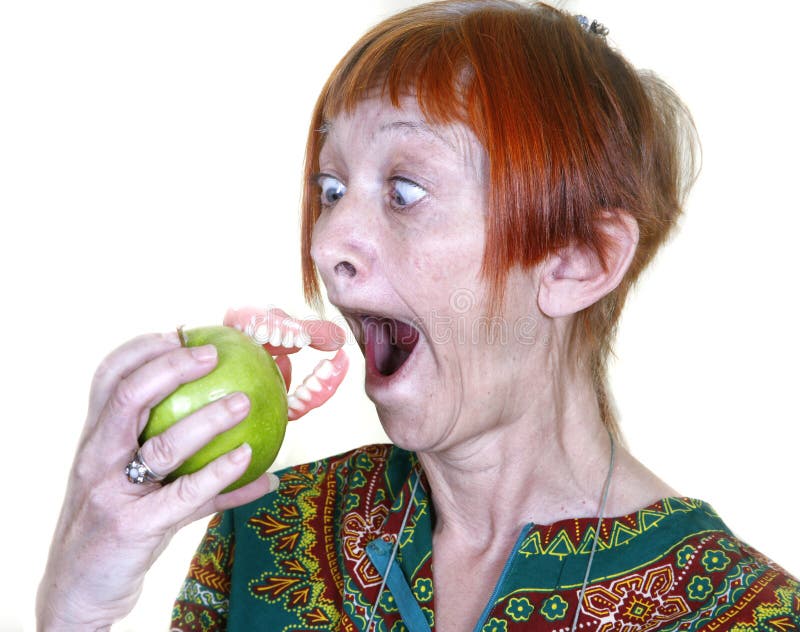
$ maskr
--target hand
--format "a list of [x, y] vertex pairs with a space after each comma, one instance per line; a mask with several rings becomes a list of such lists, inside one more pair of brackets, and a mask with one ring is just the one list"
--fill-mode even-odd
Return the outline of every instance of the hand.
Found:
[[[273, 476], [267, 475], [225, 496], [218, 493], [242, 474], [250, 460], [248, 446], [243, 446], [215, 460], [204, 469], [162, 487], [153, 483], [134, 485], [124, 475], [125, 465], [131, 460], [151, 408], [182, 384], [205, 375], [216, 366], [216, 351], [213, 347], [181, 348], [176, 334], [144, 336], [130, 341], [111, 353], [99, 367], [92, 384], [88, 415], [69, 480], [66, 497], [37, 599], [37, 613], [40, 629], [103, 629], [129, 612], [140, 593], [144, 575], [174, 533], [190, 521], [257, 498], [277, 486]], [[141, 446], [141, 455], [154, 472], [166, 474], [219, 433], [246, 417], [249, 406], [246, 398], [231, 397], [212, 403]]]
[[[100, 365], [93, 381], [87, 418], [70, 476], [65, 500], [54, 537], [47, 566], [37, 597], [37, 617], [40, 630], [105, 629], [132, 609], [141, 591], [144, 575], [176, 531], [189, 522], [251, 501], [277, 488], [277, 478], [268, 473], [242, 488], [223, 495], [219, 492], [240, 477], [251, 459], [247, 444], [215, 460], [203, 469], [164, 486], [154, 483], [135, 485], [128, 481], [123, 471], [133, 455], [151, 408], [182, 384], [211, 372], [217, 361], [214, 347], [182, 348], [176, 334], [145, 336], [132, 340], [111, 353]], [[245, 395], [235, 394], [208, 405], [142, 445], [139, 453], [155, 473], [167, 474], [223, 430], [232, 427], [246, 416], [250, 407]], [[325, 335], [311, 332], [312, 345], [326, 350], [341, 346]], [[288, 385], [288, 357], [281, 367]]]

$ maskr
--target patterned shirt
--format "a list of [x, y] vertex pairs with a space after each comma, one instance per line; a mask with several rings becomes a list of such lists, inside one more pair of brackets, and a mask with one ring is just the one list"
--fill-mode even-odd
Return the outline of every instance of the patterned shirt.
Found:
[[[282, 471], [279, 491], [213, 518], [173, 609], [173, 631], [217, 630], [294, 632], [318, 630], [364, 631], [371, 616], [375, 632], [415, 632], [435, 629], [432, 553], [433, 515], [427, 485], [414, 454], [390, 445], [375, 445]], [[633, 514], [603, 519], [577, 629], [591, 632], [677, 631], [681, 630], [800, 631], [800, 584], [772, 562], [734, 537], [708, 503], [686, 498], [666, 498]], [[476, 627], [476, 632], [570, 631], [596, 532], [597, 518], [562, 520], [550, 525], [529, 524], [522, 530]], [[400, 541], [393, 564], [388, 563], [401, 527]]]

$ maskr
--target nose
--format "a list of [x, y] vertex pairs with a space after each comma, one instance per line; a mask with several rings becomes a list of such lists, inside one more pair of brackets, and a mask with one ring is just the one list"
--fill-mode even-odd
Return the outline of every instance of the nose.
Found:
[[314, 227], [311, 246], [311, 255], [329, 293], [336, 294], [362, 286], [368, 282], [373, 268], [376, 254], [374, 226], [368, 212], [353, 199], [345, 196], [333, 208], [323, 212]]

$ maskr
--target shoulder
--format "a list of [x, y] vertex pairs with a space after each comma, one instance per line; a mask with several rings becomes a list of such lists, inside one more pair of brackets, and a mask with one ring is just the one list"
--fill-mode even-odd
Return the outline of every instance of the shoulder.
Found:
[[684, 618], [694, 623], [690, 629], [728, 630], [735, 629], [740, 632], [760, 630], [800, 630], [800, 582], [777, 564], [729, 532], [712, 532], [688, 542], [676, 552], [676, 562], [684, 579], [686, 600], [693, 606], [691, 616]]
[[735, 536], [709, 504], [697, 500], [668, 498], [637, 514], [635, 524], [624, 519], [613, 521], [607, 549], [597, 554], [601, 567], [606, 556], [606, 580], [587, 588], [582, 607], [603, 622], [625, 621], [634, 624], [637, 616], [663, 630], [735, 630], [742, 632], [761, 630], [800, 630], [800, 585], [797, 580], [767, 557]]
[[[519, 557], [508, 579], [513, 589], [495, 607], [496, 618], [526, 619], [535, 609], [550, 622], [567, 623], [580, 602], [580, 618], [602, 632], [614, 630], [704, 631], [800, 631], [800, 586], [795, 578], [765, 556], [735, 536], [710, 505], [697, 499], [665, 498], [634, 513], [604, 520], [598, 532], [593, 519], [567, 521], [533, 528], [519, 546]], [[582, 587], [588, 575], [595, 578]], [[508, 632], [515, 629], [508, 620]]]

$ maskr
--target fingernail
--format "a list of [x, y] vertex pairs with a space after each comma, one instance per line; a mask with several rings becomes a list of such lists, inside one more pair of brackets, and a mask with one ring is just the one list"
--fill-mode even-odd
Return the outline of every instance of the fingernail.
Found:
[[216, 348], [212, 345], [203, 345], [205, 346], [196, 347], [192, 348], [191, 353], [194, 358], [199, 361], [204, 362], [210, 361], [216, 358], [217, 354]]
[[241, 446], [230, 453], [230, 457], [232, 462], [238, 464], [247, 461], [250, 457], [252, 453], [252, 450], [249, 444], [245, 442]]
[[269, 489], [268, 493], [274, 492], [279, 488], [280, 484], [280, 480], [277, 476], [270, 472], [268, 472], [267, 477], [269, 481]]
[[239, 392], [226, 395], [226, 404], [229, 410], [234, 413], [240, 412], [244, 410], [248, 407], [249, 403], [247, 396]]

